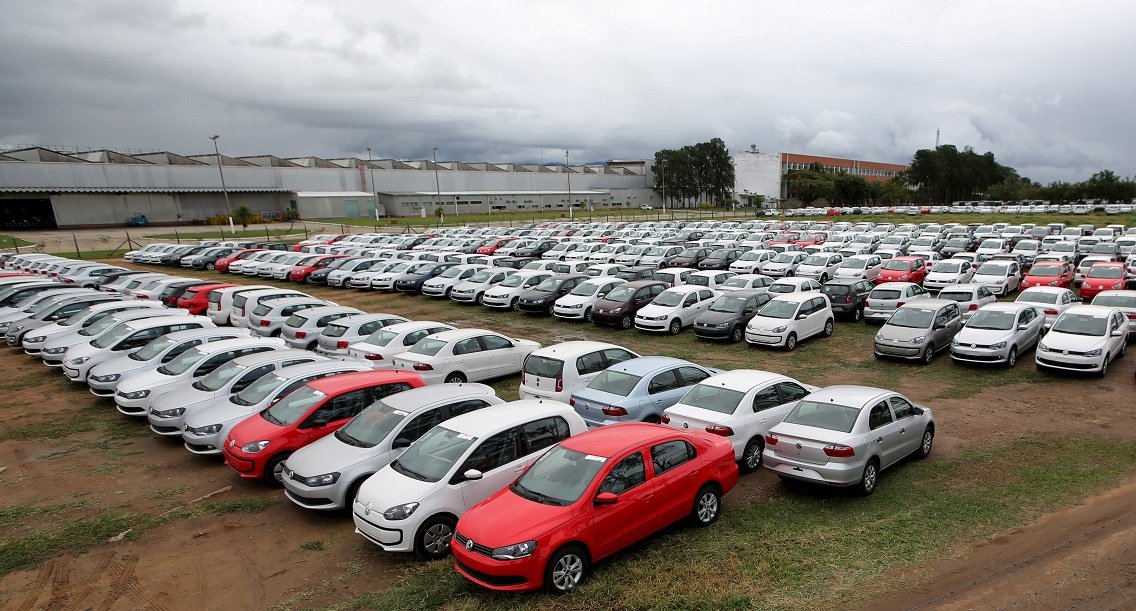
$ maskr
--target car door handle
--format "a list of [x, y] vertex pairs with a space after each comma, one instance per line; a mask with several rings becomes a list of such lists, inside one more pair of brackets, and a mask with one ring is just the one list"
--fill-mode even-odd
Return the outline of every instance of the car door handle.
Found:
[[882, 443], [883, 439], [882, 435], [880, 438], [879, 436], [876, 440], [877, 443]]
[[906, 430], [905, 428], [901, 428], [900, 433], [903, 434], [904, 434]]
[[518, 472], [516, 473], [522, 472], [525, 470], [525, 466], [519, 466], [514, 469], [514, 472]]

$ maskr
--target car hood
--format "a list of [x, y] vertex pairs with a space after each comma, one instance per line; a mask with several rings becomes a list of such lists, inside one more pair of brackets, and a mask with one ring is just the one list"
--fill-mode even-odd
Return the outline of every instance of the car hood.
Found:
[[674, 307], [655, 305], [657, 304], [648, 304], [638, 310], [638, 316], [648, 317], [649, 316], [660, 316], [672, 314], [678, 309]]
[[422, 274], [405, 274], [396, 278], [400, 282], [422, 282], [432, 277], [433, 276]]
[[129, 356], [118, 356], [110, 359], [91, 368], [88, 375], [93, 376], [132, 372], [141, 369], [147, 369], [157, 365], [156, 360], [140, 361], [129, 358]]
[[85, 342], [70, 347], [65, 354], [66, 361], [76, 358], [85, 356], [89, 357], [104, 351], [106, 348], [97, 348], [89, 343]]
[[386, 454], [384, 442], [370, 448], [357, 447], [346, 444], [333, 434], [326, 436], [303, 448], [288, 457], [287, 464], [289, 468], [297, 473], [307, 477], [344, 470], [379, 454]]
[[956, 340], [960, 343], [967, 344], [990, 345], [1003, 341], [1009, 341], [1014, 334], [1014, 330], [977, 329], [964, 326], [956, 336]]
[[260, 405], [250, 406], [241, 406], [230, 402], [227, 397], [220, 397], [211, 400], [200, 409], [185, 415], [185, 425], [197, 428], [214, 424], [223, 424], [233, 420], [245, 418], [260, 411]]
[[[275, 441], [294, 425], [280, 426], [274, 424], [262, 417], [256, 417], [247, 419], [238, 424], [230, 431], [228, 439], [236, 442], [234, 447], [239, 449], [243, 445], [251, 442], [264, 440]], [[303, 421], [301, 417], [297, 422]]]
[[157, 398], [151, 403], [151, 408], [157, 411], [161, 411], [198, 404], [221, 396], [228, 397], [227, 387], [217, 391], [205, 391], [193, 388], [191, 382], [185, 380], [185, 383], [173, 392], [168, 393]]
[[116, 391], [125, 393], [143, 390], [152, 390], [158, 387], [175, 382], [181, 379], [181, 376], [175, 376], [165, 375], [155, 370], [151, 370], [125, 380], [116, 387]]
[[955, 272], [931, 272], [926, 275], [926, 280], [953, 280], [959, 278], [962, 274]]
[[893, 341], [910, 342], [913, 338], [930, 336], [931, 328], [914, 328], [889, 325], [885, 323], [879, 330], [876, 335], [878, 339], [886, 341]]
[[594, 307], [597, 309], [610, 310], [616, 308], [625, 308], [629, 306], [629, 302], [623, 301], [616, 302], [616, 301], [605, 299], [601, 299], [596, 302]]
[[518, 297], [523, 300], [538, 300], [547, 298], [555, 295], [555, 293], [549, 291], [530, 289], [518, 294]]
[[588, 296], [572, 295], [568, 294], [556, 300], [557, 305], [565, 306], [589, 303], [596, 298], [593, 296]]
[[750, 320], [747, 326], [751, 329], [758, 330], [771, 330], [778, 327], [785, 326], [790, 326], [796, 321], [792, 318], [786, 319], [771, 318], [757, 315]]
[[741, 313], [735, 313], [706, 311], [697, 318], [695, 322], [699, 324], [718, 324], [735, 322], [744, 319]]
[[[495, 548], [536, 539], [552, 530], [565, 524], [575, 513], [576, 505], [563, 506], [542, 504], [520, 497], [506, 487], [472, 508], [461, 517], [458, 529], [463, 537], [491, 548]], [[510, 516], [506, 523], [497, 516]]]
[[1007, 279], [1007, 275], [974, 274], [970, 282], [978, 284], [985, 282], [1001, 282]]
[[418, 501], [432, 492], [449, 479], [449, 472], [437, 482], [429, 482], [417, 480], [401, 474], [388, 465], [381, 469], [365, 481], [359, 489], [357, 499], [359, 503], [365, 506], [369, 504], [372, 512], [376, 512], [380, 514], [387, 509], [396, 505]]
[[1041, 339], [1043, 344], [1056, 351], [1066, 350], [1082, 352], [1105, 347], [1106, 343], [1106, 337], [1102, 336], [1091, 336], [1075, 335], [1052, 330]]

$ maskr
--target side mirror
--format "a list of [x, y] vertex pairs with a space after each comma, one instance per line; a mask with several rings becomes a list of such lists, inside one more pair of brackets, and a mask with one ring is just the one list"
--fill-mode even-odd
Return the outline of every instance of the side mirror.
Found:
[[463, 480], [472, 481], [480, 480], [483, 476], [482, 472], [476, 469], [469, 469], [463, 473]]
[[1122, 329], [1119, 329], [1110, 334], [1114, 337], [1119, 337], [1124, 336], [1126, 332]]
[[594, 502], [595, 505], [609, 505], [616, 504], [619, 498], [614, 493], [608, 492], [602, 492], [595, 497]]
[[411, 440], [401, 437], [394, 440], [391, 447], [393, 449], [401, 449], [409, 447], [411, 444]]
[[322, 417], [314, 418], [309, 421], [309, 428], [314, 428], [326, 426], [330, 422], [329, 418], [325, 416], [320, 416]]
[[808, 314], [801, 314], [796, 317], [796, 320], [804, 320], [808, 318]]
[[1027, 330], [1029, 327], [1029, 325], [1027, 324], [1022, 324], [1017, 327], [1018, 330]]

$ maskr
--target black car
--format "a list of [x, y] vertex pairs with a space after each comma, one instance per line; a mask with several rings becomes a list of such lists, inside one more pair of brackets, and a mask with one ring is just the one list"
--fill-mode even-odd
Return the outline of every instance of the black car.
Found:
[[944, 258], [949, 258], [956, 254], [967, 252], [971, 252], [977, 249], [977, 240], [971, 237], [965, 236], [951, 236], [945, 243], [940, 251]]
[[305, 280], [306, 284], [327, 285], [327, 277], [333, 271], [340, 268], [345, 265], [357, 261], [359, 257], [347, 257], [334, 260], [326, 266], [310, 273]]
[[96, 278], [96, 283], [94, 288], [98, 289], [103, 285], [111, 283], [120, 278], [127, 276], [148, 273], [152, 273], [145, 270], [126, 270], [122, 271], [116, 271], [101, 275]]
[[556, 242], [548, 240], [540, 241], [532, 246], [516, 249], [512, 252], [512, 256], [517, 257], [528, 257], [539, 258], [556, 244]]
[[435, 264], [426, 265], [417, 269], [415, 273], [404, 277], [394, 282], [394, 289], [398, 292], [410, 294], [419, 294], [423, 283], [428, 280], [433, 278], [450, 268], [459, 264], [455, 262], [443, 262]]
[[270, 250], [280, 250], [282, 251], [291, 249], [291, 245], [283, 242], [263, 242], [259, 243], [255, 243], [246, 248], [256, 248]]
[[182, 246], [160, 256], [158, 262], [163, 265], [179, 265], [182, 257], [200, 253], [212, 247], [204, 246]]
[[622, 268], [614, 276], [623, 279], [629, 282], [646, 279], [651, 279], [657, 268], [653, 266], [631, 266]]
[[495, 262], [493, 267], [503, 267], [515, 269], [521, 269], [530, 262], [541, 260], [535, 257], [505, 257]]
[[697, 268], [701, 270], [728, 270], [730, 265], [740, 257], [746, 250], [739, 248], [720, 248], [712, 250], [708, 256], [697, 264]]
[[693, 328], [696, 336], [705, 339], [727, 339], [735, 343], [742, 341], [745, 335], [745, 328], [749, 321], [755, 316], [758, 309], [773, 297], [767, 291], [732, 291], [724, 293], [713, 302], [708, 310], [697, 317], [694, 322]]
[[700, 248], [686, 248], [668, 262], [668, 267], [674, 267], [697, 268], [699, 264], [709, 256], [710, 252], [708, 248]]
[[216, 280], [188, 280], [169, 284], [164, 288], [158, 296], [158, 298], [166, 307], [175, 307], [180, 296], [190, 288], [210, 284], [217, 284]]
[[517, 309], [526, 313], [540, 313], [551, 315], [554, 302], [561, 297], [567, 294], [578, 284], [590, 278], [583, 274], [561, 274], [549, 277], [533, 288], [518, 295]]
[[199, 254], [197, 258], [193, 260], [189, 267], [196, 269], [214, 270], [216, 261], [221, 258], [228, 257], [240, 249], [233, 247], [216, 247], [207, 250]]
[[824, 294], [829, 297], [832, 311], [835, 316], [844, 316], [855, 322], [862, 320], [866, 299], [874, 287], [872, 281], [856, 278], [838, 278], [830, 280], [821, 287]]

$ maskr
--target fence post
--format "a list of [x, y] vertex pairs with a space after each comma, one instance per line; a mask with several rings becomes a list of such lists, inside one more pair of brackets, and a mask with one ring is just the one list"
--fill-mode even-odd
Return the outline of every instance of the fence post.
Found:
[[269, 231], [268, 225], [266, 223], [265, 227], [266, 235], [266, 240], [267, 242], [271, 242], [271, 237]]
[[176, 242], [180, 245], [180, 236], [178, 231], [176, 230], [178, 229], [174, 229], [175, 237]]
[[223, 240], [225, 239], [224, 229], [223, 226], [221, 226], [219, 227], [220, 233], [220, 239]]
[[73, 242], [75, 246], [76, 254], [76, 258], [80, 259], [82, 258], [77, 240], [77, 237], [75, 233], [72, 233], [73, 241]]

